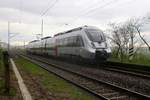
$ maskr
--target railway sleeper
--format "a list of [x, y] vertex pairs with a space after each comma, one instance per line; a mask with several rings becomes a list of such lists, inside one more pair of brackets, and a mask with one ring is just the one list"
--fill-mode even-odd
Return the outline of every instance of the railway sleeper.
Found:
[[104, 87], [96, 86], [92, 84], [90, 85], [88, 85], [88, 87], [94, 90], [100, 91], [98, 90], [104, 90], [106, 88]]
[[92, 90], [99, 91], [105, 89], [102, 87], [93, 87]]
[[101, 89], [103, 90], [96, 91], [100, 94], [111, 93], [113, 93], [116, 91], [105, 89]]
[[91, 85], [93, 84], [85, 83], [79, 83], [82, 85], [89, 88], [90, 84]]
[[127, 96], [121, 95], [123, 96], [115, 96], [108, 99], [112, 100], [128, 100], [129, 99], [128, 96]]
[[115, 90], [109, 88], [105, 88], [104, 86], [103, 90], [106, 94], [107, 91], [108, 93], [111, 92], [115, 92]]
[[111, 93], [106, 93], [102, 94], [103, 96], [108, 97], [112, 97], [120, 94], [117, 92], [113, 92]]

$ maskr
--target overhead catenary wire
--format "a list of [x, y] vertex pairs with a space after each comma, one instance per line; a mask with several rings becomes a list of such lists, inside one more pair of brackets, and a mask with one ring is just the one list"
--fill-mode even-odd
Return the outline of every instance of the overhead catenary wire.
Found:
[[[81, 12], [86, 12], [90, 10], [87, 8], [93, 8], [93, 6], [96, 7], [94, 6], [100, 3], [100, 5], [102, 1], [104, 2], [104, 0], [103, 0], [97, 2], [96, 2], [93, 4], [85, 7], [83, 11]], [[60, 27], [63, 27], [65, 25], [69, 25], [71, 23], [67, 24], [69, 23], [63, 23], [65, 24], [61, 24]], [[73, 19], [70, 20], [77, 20], [75, 19], [79, 17], [80, 16], [77, 17]], [[87, 11], [87, 9], [88, 9], [88, 10]]]
[[41, 13], [41, 17], [42, 17], [52, 8], [53, 8], [58, 1], [59, 0], [55, 0], [55, 2], [50, 5], [49, 4], [46, 10], [45, 10]]
[[77, 17], [80, 18], [81, 17], [89, 14], [92, 13], [98, 9], [107, 7], [108, 6], [112, 4], [116, 1], [120, 1], [118, 0], [112, 0], [110, 1], [105, 3], [105, 4], [94, 7], [84, 13]]
[[[100, 10], [106, 7], [108, 7], [108, 6], [113, 4], [113, 3], [117, 4], [115, 3], [119, 1], [120, 0], [113, 0], [109, 1], [102, 5], [92, 7], [92, 8], [86, 11], [84, 11], [86, 12], [72, 19], [71, 20], [69, 24], [68, 22], [67, 25], [71, 25], [72, 24], [76, 21], [82, 17], [90, 14], [96, 11], [98, 10], [96, 9], [100, 9]], [[67, 24], [63, 24], [64, 25], [60, 26], [60, 28], [64, 26], [65, 25], [66, 25]], [[133, 0], [131, 0], [131, 1], [132, 1]], [[128, 2], [129, 2], [129, 1], [128, 0]]]
[[[82, 17], [91, 13], [92, 11], [92, 13], [98, 9], [100, 9], [101, 7], [101, 9], [106, 7], [112, 4], [116, 1], [120, 1], [118, 0], [112, 0], [108, 2], [107, 2], [102, 5], [92, 7], [92, 8], [83, 12], [86, 12], [70, 20], [72, 21], [69, 22], [72, 22], [67, 25], [69, 25], [76, 21]], [[63, 24], [61, 27], [63, 27], [65, 25]]]
[[18, 20], [19, 18], [18, 22], [21, 23], [22, 21], [22, 14], [23, 10], [22, 12], [23, 8], [23, 1], [21, 0], [19, 0], [19, 4], [18, 8], [19, 10], [18, 11], [19, 13], [18, 18], [19, 16]]
[[[73, 22], [76, 21], [82, 17], [86, 15], [90, 15], [89, 14], [93, 13], [99, 9], [102, 9], [109, 6], [110, 5], [114, 4], [112, 3], [117, 4], [115, 3], [121, 1], [119, 0], [111, 0], [107, 2], [103, 5], [97, 6], [96, 6], [92, 8], [86, 12], [73, 19]], [[135, 1], [133, 0], [128, 0], [127, 3]], [[121, 3], [124, 4], [124, 3], [125, 2]]]
[[[50, 3], [52, 5], [48, 5], [47, 9], [45, 10], [41, 13], [41, 17], [42, 17], [48, 12], [51, 8], [53, 8], [58, 1], [59, 0], [55, 0], [52, 4]], [[43, 36], [43, 32], [44, 30], [43, 27], [44, 29], [43, 25], [44, 25], [43, 18], [42, 18], [41, 22], [41, 39]]]
[[[23, 0], [19, 0], [19, 4], [18, 9], [19, 7], [19, 13], [20, 13], [18, 17], [19, 20], [17, 21], [21, 24], [23, 20], [22, 17], [23, 19], [22, 13], [23, 15]], [[49, 3], [45, 3], [48, 4], [47, 8], [45, 10], [44, 9], [40, 15], [42, 17], [52, 8], [53, 8], [58, 1], [59, 0], [55, 0], [52, 4], [51, 2]], [[48, 0], [51, 1], [53, 0]], [[42, 23], [43, 23], [43, 22], [42, 21]], [[30, 28], [31, 30], [31, 27]], [[42, 31], [43, 31], [43, 30], [42, 29]]]

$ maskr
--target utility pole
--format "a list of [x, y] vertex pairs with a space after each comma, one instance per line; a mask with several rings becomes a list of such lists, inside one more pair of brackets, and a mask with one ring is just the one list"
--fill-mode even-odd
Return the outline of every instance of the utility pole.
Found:
[[24, 41], [24, 51], [25, 49], [25, 39]]
[[10, 39], [17, 35], [19, 33], [10, 33], [10, 22], [8, 20], [8, 55], [10, 52]]
[[8, 53], [9, 55], [10, 47], [10, 22], [8, 20]]
[[[58, 1], [59, 0], [55, 0], [55, 2], [53, 4], [49, 5], [47, 9], [42, 12], [41, 17], [42, 17], [53, 7], [55, 6], [55, 5]], [[43, 36], [43, 18], [42, 18], [41, 27], [41, 39]]]
[[41, 39], [43, 36], [43, 20], [42, 18], [41, 27]]

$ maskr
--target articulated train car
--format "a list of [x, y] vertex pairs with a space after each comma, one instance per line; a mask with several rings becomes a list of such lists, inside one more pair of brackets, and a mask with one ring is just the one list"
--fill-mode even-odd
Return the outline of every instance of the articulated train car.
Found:
[[101, 62], [102, 61], [106, 61], [108, 57], [111, 52], [110, 47], [108, 47], [105, 34], [99, 29], [95, 27], [91, 26], [82, 26], [84, 27], [79, 27], [71, 30], [54, 35], [54, 37], [47, 37], [43, 38], [40, 40], [36, 40], [29, 43], [27, 47], [27, 52], [29, 53], [43, 55], [47, 55], [56, 57], [67, 58], [76, 58], [82, 60], [88, 60]]

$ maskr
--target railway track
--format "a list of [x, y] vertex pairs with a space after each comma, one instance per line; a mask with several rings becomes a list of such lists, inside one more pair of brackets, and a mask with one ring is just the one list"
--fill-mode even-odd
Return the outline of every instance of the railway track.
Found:
[[[112, 62], [108, 62], [99, 66], [103, 66], [103, 69], [116, 72], [130, 75], [143, 78], [143, 79], [147, 79], [150, 80], [150, 68], [147, 67], [147, 68], [144, 67], [146, 66], [137, 65], [129, 64], [125, 64]], [[145, 68], [145, 69], [143, 69], [141, 68]], [[136, 67], [137, 66], [139, 67]]]
[[[85, 75], [82, 73], [77, 72], [67, 69], [64, 68], [59, 65], [54, 64], [46, 61], [47, 60], [42, 60], [42, 58], [36, 58], [29, 56], [31, 57], [26, 57], [22, 55], [21, 56], [39, 65], [43, 68], [50, 72], [51, 72], [60, 77], [68, 81], [85, 90], [99, 98], [105, 100], [150, 100], [150, 97], [139, 93], [135, 92], [129, 90], [112, 84], [99, 80], [90, 76]], [[51, 66], [53, 67], [48, 67]]]

